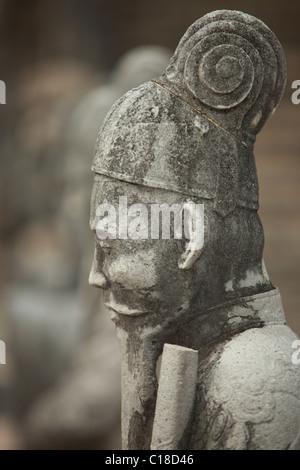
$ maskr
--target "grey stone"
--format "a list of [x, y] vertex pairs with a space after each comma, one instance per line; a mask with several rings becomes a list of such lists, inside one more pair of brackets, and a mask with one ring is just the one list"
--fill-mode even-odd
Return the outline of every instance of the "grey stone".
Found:
[[[198, 352], [190, 349], [175, 345], [165, 344], [159, 379], [159, 383], [152, 437], [151, 448], [161, 450], [168, 449], [172, 449], [176, 450], [182, 444], [181, 440], [186, 430], [190, 423], [190, 418], [194, 401], [194, 397], [196, 389], [198, 362]], [[182, 406], [183, 402], [186, 406]]]
[[[285, 86], [286, 70], [284, 55], [278, 39], [263, 22], [245, 13], [229, 10], [220, 10], [206, 15], [195, 22], [183, 36], [164, 74], [126, 94], [115, 103], [106, 118], [97, 139], [93, 170], [96, 174], [92, 195], [90, 226], [95, 234], [95, 254], [90, 276], [90, 284], [104, 289], [104, 302], [116, 324], [122, 359], [122, 440], [124, 449], [154, 449], [160, 446], [155, 432], [162, 426], [154, 418], [171, 389], [163, 380], [158, 389], [156, 365], [166, 343], [199, 351], [196, 393], [182, 401], [170, 403], [170, 427], [162, 448], [179, 449], [286, 449], [299, 447], [300, 411], [300, 369], [292, 360], [292, 343], [297, 337], [286, 324], [279, 292], [271, 283], [263, 259], [264, 235], [258, 211], [258, 185], [253, 149], [256, 136], [278, 104]], [[136, 220], [144, 209], [151, 215], [151, 204], [183, 205], [192, 203], [204, 205], [204, 242], [196, 248], [191, 237], [163, 237], [163, 214], [160, 239], [150, 238], [149, 227], [132, 237], [124, 235], [124, 207], [120, 211], [121, 196], [126, 196], [128, 207], [135, 208]], [[116, 210], [119, 233], [114, 235], [113, 217], [107, 219], [109, 234], [99, 230], [101, 204], [110, 204]], [[180, 397], [183, 385], [176, 381], [174, 395]], [[181, 413], [181, 407], [191, 410], [189, 417]], [[175, 363], [169, 354], [162, 362]]]
[[[41, 263], [37, 266], [39, 257], [30, 258], [31, 252], [25, 257], [25, 261], [35, 276], [41, 282], [47, 272], [55, 286], [61, 283], [61, 276], [67, 280], [66, 269], [72, 266], [71, 272], [76, 275], [76, 281], [67, 285], [76, 305], [76, 311], [67, 317], [76, 334], [69, 353], [72, 357], [63, 371], [49, 387], [44, 390], [27, 413], [25, 425], [28, 446], [32, 448], [63, 448], [67, 447], [104, 448], [120, 448], [119, 422], [121, 397], [120, 370], [120, 357], [113, 323], [109, 319], [101, 298], [101, 292], [92, 289], [87, 283], [92, 254], [93, 238], [88, 227], [88, 218], [92, 177], [90, 169], [94, 146], [97, 134], [106, 114], [112, 105], [123, 93], [162, 72], [168, 63], [171, 53], [163, 47], [149, 45], [132, 49], [122, 57], [105, 83], [91, 90], [82, 97], [72, 109], [72, 113], [65, 124], [64, 149], [64, 191], [57, 219], [67, 227], [70, 239], [69, 250], [61, 250], [67, 259], [63, 265], [53, 256], [53, 268], [50, 273], [49, 265], [41, 255]], [[36, 329], [34, 323], [30, 321], [32, 332], [31, 337], [35, 336]], [[62, 341], [64, 329], [56, 339]], [[40, 375], [41, 371], [35, 369], [36, 376]], [[76, 284], [79, 289], [69, 289]], [[19, 348], [21, 350], [24, 342], [20, 342]], [[38, 349], [32, 348], [35, 353]]]
[[120, 58], [105, 83], [89, 91], [75, 106], [66, 126], [65, 141], [64, 188], [60, 210], [61, 216], [71, 229], [76, 245], [74, 256], [79, 258], [78, 262], [80, 275], [79, 284], [85, 286], [91, 260], [91, 248], [93, 240], [87, 227], [90, 199], [90, 194], [93, 182], [90, 167], [93, 155], [97, 135], [107, 113], [115, 101], [130, 89], [141, 84], [162, 72], [168, 63], [171, 55], [169, 50], [160, 46], [146, 45], [131, 49]]

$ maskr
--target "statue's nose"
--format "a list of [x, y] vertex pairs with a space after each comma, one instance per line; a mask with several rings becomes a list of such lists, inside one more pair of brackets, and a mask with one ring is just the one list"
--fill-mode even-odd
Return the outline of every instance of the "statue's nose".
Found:
[[91, 270], [89, 277], [89, 284], [94, 287], [98, 287], [101, 288], [106, 289], [109, 287], [109, 283], [107, 279], [103, 273], [96, 273]]
[[104, 274], [100, 271], [96, 269], [94, 263], [93, 263], [89, 276], [89, 284], [94, 287], [98, 287], [104, 289], [108, 289], [110, 285], [108, 280]]

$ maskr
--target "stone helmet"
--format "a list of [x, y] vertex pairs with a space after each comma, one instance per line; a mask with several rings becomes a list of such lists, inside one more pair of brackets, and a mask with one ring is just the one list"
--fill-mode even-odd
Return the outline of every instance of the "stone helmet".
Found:
[[97, 139], [95, 155], [92, 168], [94, 172], [131, 183], [169, 190], [200, 198], [213, 200], [214, 210], [224, 218], [237, 207], [258, 210], [258, 187], [256, 169], [253, 153], [255, 137], [280, 101], [285, 86], [286, 70], [284, 55], [280, 44], [273, 32], [261, 21], [245, 13], [231, 10], [220, 10], [208, 14], [196, 21], [187, 31], [180, 42], [164, 74], [127, 93], [114, 104], [107, 116]]

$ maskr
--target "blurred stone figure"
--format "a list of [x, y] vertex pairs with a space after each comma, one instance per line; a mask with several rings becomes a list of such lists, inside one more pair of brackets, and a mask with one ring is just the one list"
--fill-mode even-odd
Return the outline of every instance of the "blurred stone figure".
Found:
[[34, 405], [29, 413], [26, 424], [26, 433], [28, 437], [28, 448], [120, 448], [120, 363], [118, 347], [113, 325], [105, 308], [102, 304], [101, 291], [91, 288], [88, 284], [88, 275], [93, 254], [93, 238], [88, 227], [90, 198], [93, 177], [90, 169], [97, 135], [106, 114], [116, 100], [128, 90], [160, 74], [170, 59], [170, 51], [157, 46], [146, 46], [133, 49], [122, 58], [105, 84], [87, 93], [74, 108], [66, 127], [63, 146], [65, 163], [64, 170], [64, 190], [59, 214], [60, 218], [70, 229], [74, 246], [72, 250], [73, 261], [78, 268], [77, 291], [73, 291], [76, 301], [76, 314], [74, 320], [80, 333], [78, 337], [78, 346], [75, 350], [72, 365], [64, 373], [54, 386], [47, 390]]
[[30, 412], [26, 425], [27, 447], [37, 449], [111, 449], [120, 447], [119, 417], [120, 413], [120, 365], [117, 342], [114, 337], [109, 318], [102, 312], [98, 302], [94, 304], [95, 312], [94, 318], [90, 318], [90, 326], [93, 330], [76, 349], [72, 366], [68, 368], [54, 386], [44, 393]]
[[[6, 151], [1, 155], [7, 160], [3, 162], [2, 186], [6, 197], [5, 215], [2, 219], [3, 231], [9, 241], [9, 249], [5, 250], [5, 284], [3, 288], [3, 309], [6, 313], [9, 332], [9, 362], [14, 367], [9, 393], [13, 412], [18, 420], [22, 420], [28, 409], [39, 395], [53, 384], [72, 358], [72, 352], [77, 341], [77, 333], [80, 316], [74, 292], [77, 284], [77, 262], [74, 256], [76, 249], [70, 228], [57, 212], [61, 200], [64, 182], [61, 167], [64, 160], [62, 136], [72, 110], [80, 98], [95, 82], [88, 67], [77, 64], [41, 61], [33, 68], [28, 69], [18, 89], [18, 98], [20, 113], [12, 129], [11, 138], [6, 140]], [[7, 176], [13, 174], [14, 178]]]

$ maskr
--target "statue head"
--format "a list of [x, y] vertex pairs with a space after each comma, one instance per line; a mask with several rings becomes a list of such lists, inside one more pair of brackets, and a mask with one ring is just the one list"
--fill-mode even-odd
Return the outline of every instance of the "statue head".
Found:
[[171, 51], [164, 47], [156, 45], [143, 45], [132, 48], [121, 57], [115, 66], [111, 76], [111, 84], [120, 91], [120, 96], [132, 88], [136, 87], [161, 73], [169, 62], [171, 55]]
[[[181, 40], [168, 67], [163, 75], [129, 92], [116, 102], [107, 116], [97, 140], [93, 169], [96, 173], [91, 206], [91, 228], [95, 231], [96, 249], [89, 283], [107, 290], [104, 296], [106, 306], [119, 313], [130, 315], [152, 314], [158, 316], [198, 315], [219, 304], [243, 296], [265, 291], [272, 288], [263, 264], [263, 231], [258, 214], [258, 186], [253, 150], [255, 136], [280, 100], [285, 82], [284, 60], [280, 44], [274, 34], [259, 20], [241, 12], [221, 10], [206, 15], [191, 26]], [[162, 213], [159, 230], [152, 218], [162, 207], [172, 215], [167, 220]], [[169, 237], [163, 235], [165, 220], [172, 222]], [[190, 229], [179, 231], [185, 224], [185, 216]]]

